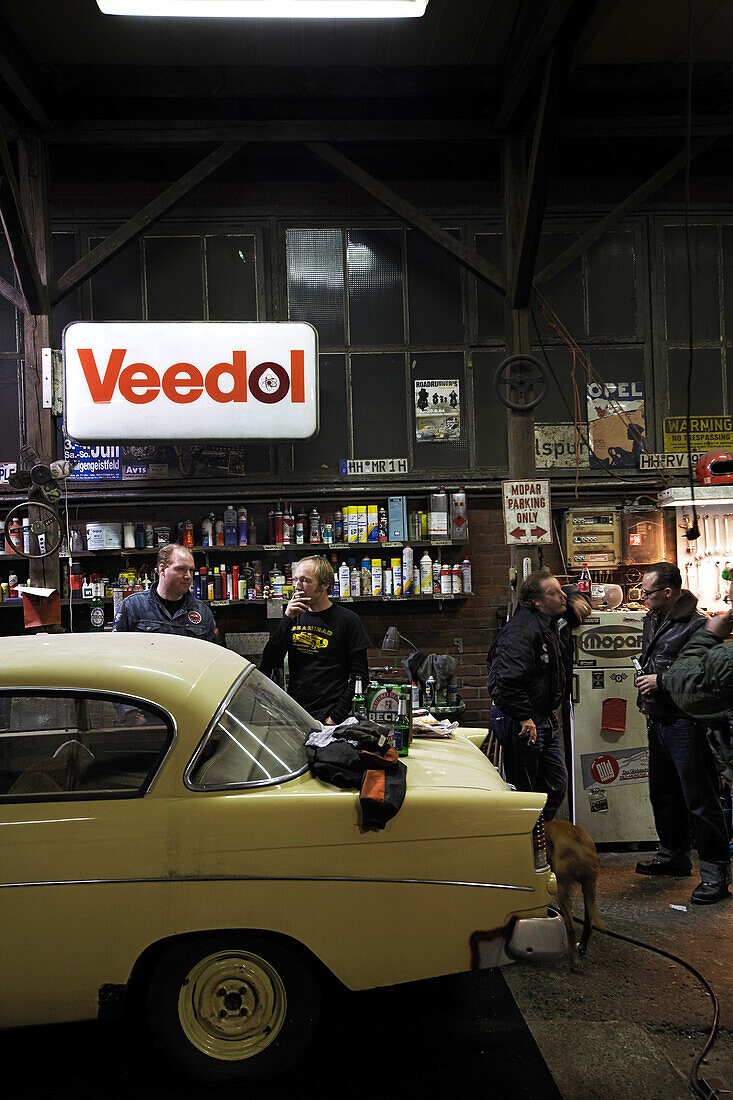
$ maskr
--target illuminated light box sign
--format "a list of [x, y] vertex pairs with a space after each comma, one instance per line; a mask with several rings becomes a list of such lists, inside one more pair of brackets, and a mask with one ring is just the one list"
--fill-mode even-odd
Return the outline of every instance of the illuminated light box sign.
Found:
[[318, 343], [316, 329], [304, 322], [121, 322], [109, 323], [75, 322], [66, 327], [63, 342], [65, 427], [70, 439], [82, 444], [127, 441], [307, 440], [318, 432]]

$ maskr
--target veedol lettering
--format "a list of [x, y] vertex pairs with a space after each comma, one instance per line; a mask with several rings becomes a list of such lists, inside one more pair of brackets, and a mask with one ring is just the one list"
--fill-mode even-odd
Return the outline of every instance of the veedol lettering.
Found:
[[[92, 348], [78, 348], [78, 356], [92, 401], [96, 404], [111, 403], [116, 389], [125, 401], [134, 404], [146, 404], [156, 399], [161, 391], [167, 399], [177, 404], [187, 404], [198, 400], [204, 391], [217, 403], [247, 403], [248, 393], [258, 401], [267, 404], [278, 403], [290, 393], [290, 401], [294, 404], [305, 403], [304, 350], [290, 350], [290, 373], [278, 362], [261, 362], [248, 372], [245, 350], [233, 350], [231, 362], [216, 363], [204, 373], [194, 364], [186, 362], [174, 363], [161, 374], [150, 364], [142, 362], [123, 364], [128, 349], [112, 349], [106, 368], [101, 373]], [[227, 377], [231, 379], [231, 388], [223, 389], [220, 383]]]

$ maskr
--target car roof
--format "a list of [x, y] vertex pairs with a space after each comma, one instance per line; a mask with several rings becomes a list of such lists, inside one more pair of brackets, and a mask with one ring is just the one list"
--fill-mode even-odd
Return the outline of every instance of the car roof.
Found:
[[251, 666], [250, 662], [221, 646], [201, 640], [163, 634], [147, 634], [140, 632], [90, 632], [75, 634], [37, 634], [30, 636], [0, 638], [0, 690], [16, 688], [77, 689], [120, 693], [151, 700], [174, 712], [191, 695], [210, 713], [216, 700], [220, 700], [235, 680]]

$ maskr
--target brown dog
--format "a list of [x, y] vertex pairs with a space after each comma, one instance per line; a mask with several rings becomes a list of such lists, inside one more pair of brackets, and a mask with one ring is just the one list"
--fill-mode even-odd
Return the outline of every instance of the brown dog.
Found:
[[[568, 935], [568, 951], [573, 971], [578, 968], [581, 955], [585, 955], [592, 928], [605, 931], [605, 926], [596, 906], [596, 885], [600, 864], [594, 842], [585, 829], [563, 820], [555, 820], [544, 824], [549, 864], [556, 876], [558, 885], [558, 903]], [[575, 882], [580, 883], [584, 901], [584, 925], [580, 943], [576, 944], [572, 911], [572, 892]]]

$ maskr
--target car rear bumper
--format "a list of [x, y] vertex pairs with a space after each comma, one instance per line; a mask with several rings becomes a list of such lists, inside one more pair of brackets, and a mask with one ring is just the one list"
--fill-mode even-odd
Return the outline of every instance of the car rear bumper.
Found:
[[473, 938], [474, 968], [483, 969], [506, 965], [517, 960], [548, 961], [561, 957], [568, 949], [567, 933], [561, 915], [553, 909], [548, 909], [548, 917], [518, 918], [500, 932], [479, 934]]

